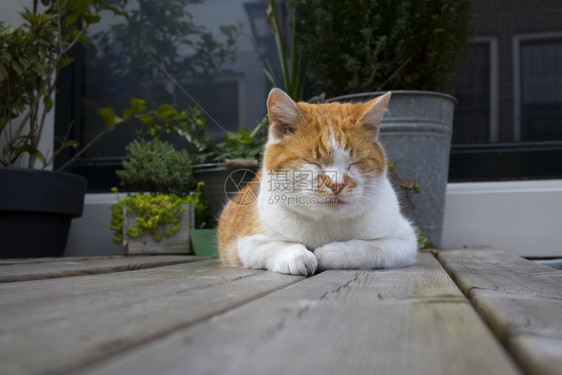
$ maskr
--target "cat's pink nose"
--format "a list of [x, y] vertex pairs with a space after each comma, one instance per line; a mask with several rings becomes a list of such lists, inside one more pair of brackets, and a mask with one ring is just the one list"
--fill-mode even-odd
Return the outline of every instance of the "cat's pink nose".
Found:
[[345, 183], [331, 183], [328, 185], [329, 187], [335, 195], [339, 194], [343, 189], [345, 187]]

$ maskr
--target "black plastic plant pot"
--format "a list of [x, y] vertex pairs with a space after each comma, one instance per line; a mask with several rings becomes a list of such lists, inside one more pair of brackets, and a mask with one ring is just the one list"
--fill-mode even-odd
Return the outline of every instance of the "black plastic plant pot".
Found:
[[83, 210], [87, 181], [84, 177], [70, 173], [14, 168], [0, 168], [0, 258], [60, 257], [64, 255], [72, 218], [81, 216]]

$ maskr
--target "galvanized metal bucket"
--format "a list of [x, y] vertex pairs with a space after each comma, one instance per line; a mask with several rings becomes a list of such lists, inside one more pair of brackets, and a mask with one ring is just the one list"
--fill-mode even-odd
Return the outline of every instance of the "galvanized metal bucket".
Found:
[[[421, 186], [421, 194], [411, 194], [412, 201], [415, 206], [415, 216], [410, 209], [408, 200], [396, 185], [396, 189], [404, 206], [406, 215], [415, 221], [416, 215], [433, 244], [439, 247], [441, 243], [451, 140], [454, 108], [456, 101], [454, 97], [441, 93], [426, 91], [405, 91], [392, 91], [392, 96], [382, 122], [379, 140], [385, 150], [388, 160], [396, 163], [396, 170], [402, 182], [418, 181]], [[370, 92], [359, 94], [342, 96], [325, 100], [329, 102], [337, 101], [344, 102], [363, 102], [384, 94], [383, 92]]]

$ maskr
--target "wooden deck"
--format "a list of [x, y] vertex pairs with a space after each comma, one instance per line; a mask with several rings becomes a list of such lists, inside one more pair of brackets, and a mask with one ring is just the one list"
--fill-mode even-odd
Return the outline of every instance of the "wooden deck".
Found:
[[400, 269], [367, 271], [327, 271], [306, 279], [264, 271], [221, 267], [217, 260], [185, 256], [78, 258], [66, 258], [19, 261], [0, 261], [0, 374], [308, 374], [478, 374], [562, 374], [562, 271], [492, 249], [464, 249], [441, 252], [436, 259], [431, 253], [420, 253], [417, 265]]

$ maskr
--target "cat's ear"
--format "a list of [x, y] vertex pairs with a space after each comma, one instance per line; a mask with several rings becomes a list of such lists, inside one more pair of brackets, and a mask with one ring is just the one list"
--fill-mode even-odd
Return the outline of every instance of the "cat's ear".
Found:
[[365, 103], [363, 112], [360, 118], [360, 123], [370, 131], [374, 140], [378, 139], [379, 132], [382, 119], [389, 102], [391, 95], [390, 91], [385, 94], [370, 101]]
[[277, 88], [275, 88], [270, 91], [267, 101], [267, 105], [270, 123], [268, 139], [269, 142], [277, 142], [282, 140], [285, 136], [294, 132], [301, 113], [295, 102], [283, 91]]

